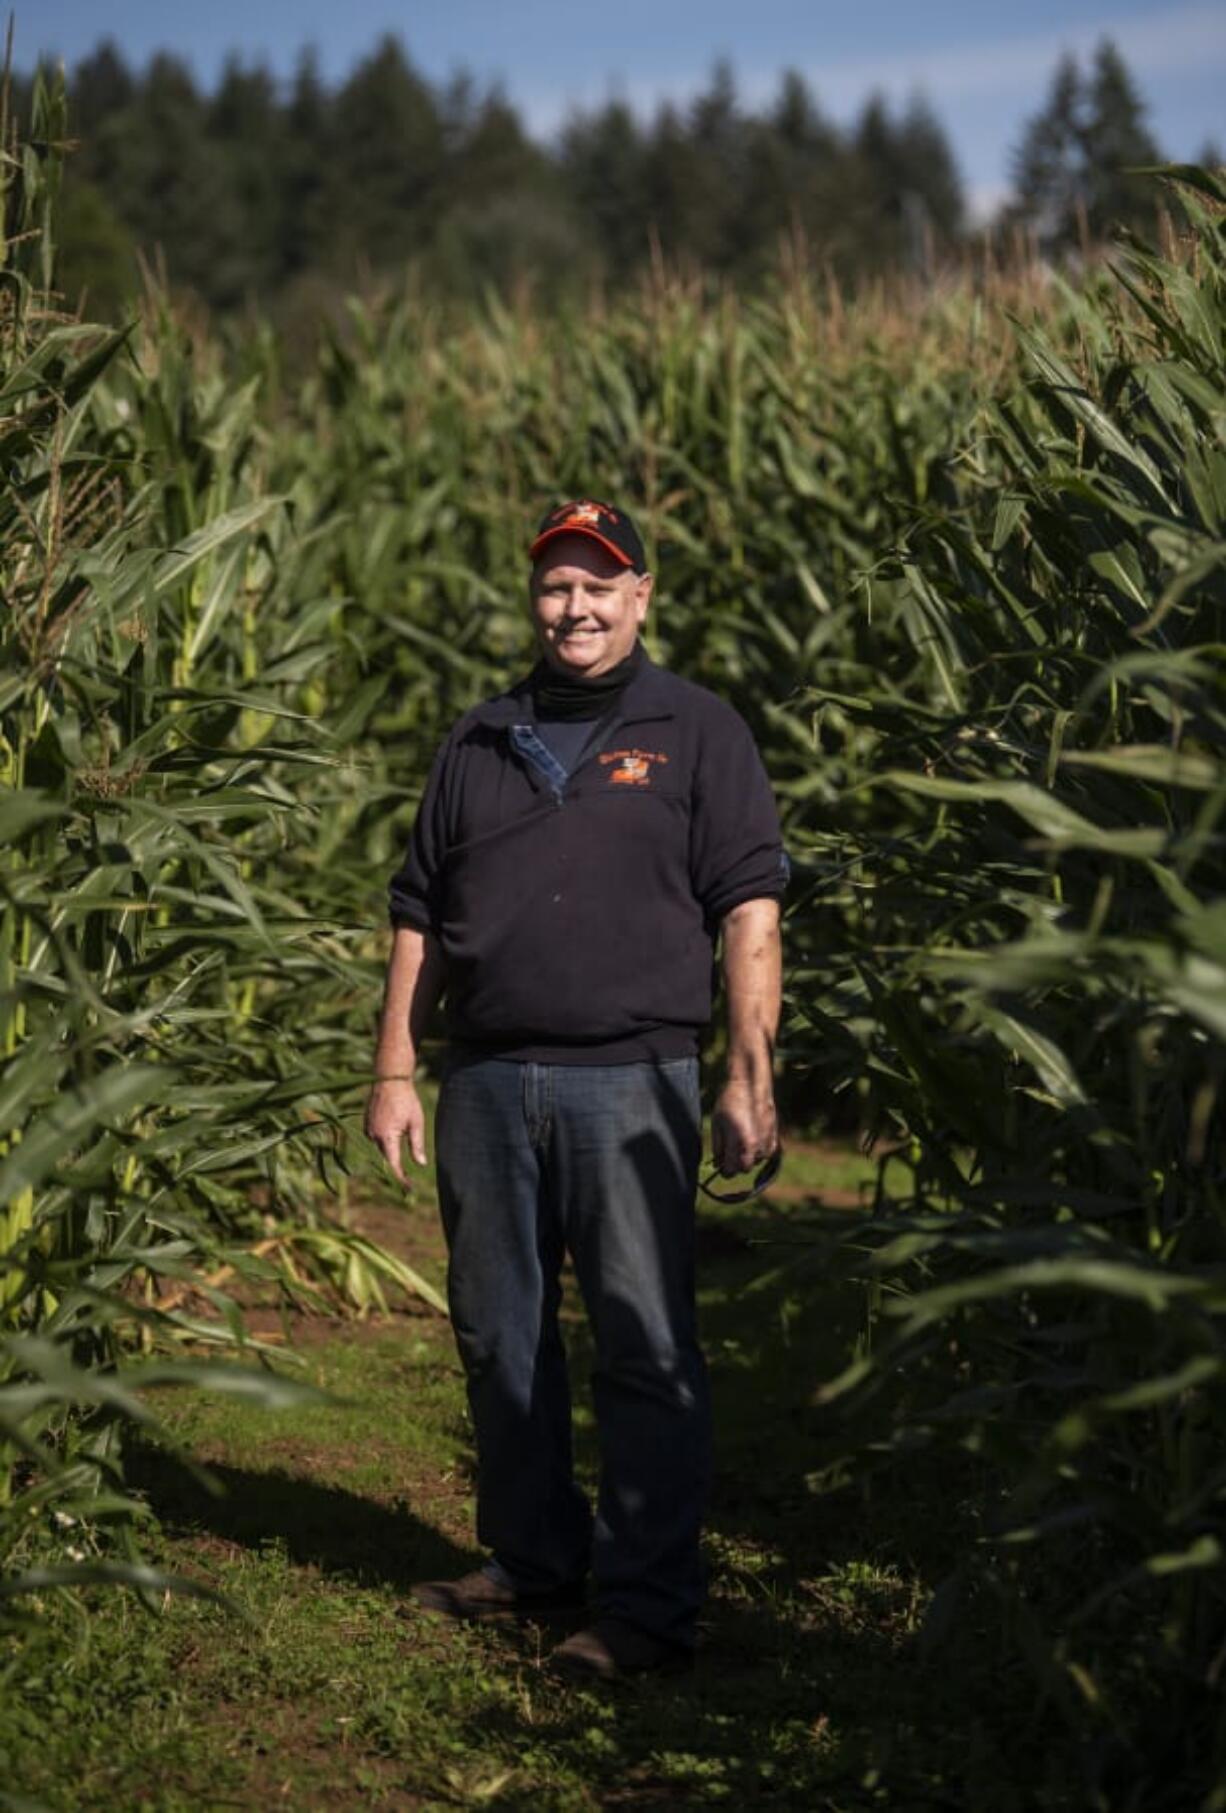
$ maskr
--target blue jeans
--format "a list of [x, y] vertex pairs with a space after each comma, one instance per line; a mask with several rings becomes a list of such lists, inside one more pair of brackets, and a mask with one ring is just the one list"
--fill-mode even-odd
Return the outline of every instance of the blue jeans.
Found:
[[[579, 1582], [593, 1568], [599, 1609], [680, 1644], [691, 1644], [704, 1586], [698, 1539], [710, 1472], [710, 1414], [705, 1365], [697, 1341], [694, 1295], [694, 1196], [702, 1141], [697, 1059], [586, 1066], [460, 1057], [445, 1071], [436, 1117], [436, 1149], [441, 1207], [449, 1249], [449, 1301], [468, 1388], [478, 1459], [478, 1535], [504, 1577], [528, 1592]], [[572, 1472], [570, 1391], [558, 1320], [561, 1262], [570, 1251], [595, 1341], [593, 1392], [602, 1460], [595, 1517]]]

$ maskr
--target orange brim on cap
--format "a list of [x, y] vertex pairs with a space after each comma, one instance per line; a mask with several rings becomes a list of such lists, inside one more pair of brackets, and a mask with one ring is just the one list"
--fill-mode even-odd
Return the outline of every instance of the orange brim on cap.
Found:
[[583, 536], [596, 542], [607, 550], [623, 566], [630, 567], [634, 564], [632, 558], [602, 534], [585, 523], [573, 523], [563, 522], [539, 535], [532, 543], [529, 550], [530, 557], [534, 562], [543, 548], [552, 541], [562, 536]]

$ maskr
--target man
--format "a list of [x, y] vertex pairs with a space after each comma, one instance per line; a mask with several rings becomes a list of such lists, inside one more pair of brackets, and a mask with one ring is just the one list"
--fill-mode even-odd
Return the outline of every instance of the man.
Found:
[[[584, 499], [549, 511], [531, 545], [530, 606], [541, 658], [526, 680], [461, 717], [437, 754], [390, 901], [394, 934], [366, 1128], [399, 1178], [404, 1136], [418, 1165], [426, 1162], [423, 1110], [413, 1082], [421, 1036], [443, 991], [450, 1041], [436, 1116], [437, 1178], [449, 1253], [449, 1301], [468, 1386], [478, 1459], [477, 1534], [492, 1556], [477, 1573], [416, 1588], [419, 1603], [456, 1618], [581, 1614], [590, 1570], [595, 1573], [596, 1617], [552, 1652], [557, 1669], [602, 1677], [686, 1664], [704, 1591], [698, 1539], [709, 1468], [709, 1405], [694, 1309], [694, 1201], [701, 1146], [697, 1043], [709, 1015], [714, 941], [721, 937], [729, 1020], [728, 1070], [712, 1119], [712, 1158], [725, 1175], [749, 1169], [776, 1149], [772, 1064], [780, 991], [779, 899], [787, 876], [774, 802], [748, 727], [724, 701], [652, 664], [638, 638], [653, 589], [639, 533], [621, 509]], [[557, 1321], [560, 1264], [569, 1250], [592, 1327], [601, 1472], [595, 1516], [572, 1476], [569, 1384]]]

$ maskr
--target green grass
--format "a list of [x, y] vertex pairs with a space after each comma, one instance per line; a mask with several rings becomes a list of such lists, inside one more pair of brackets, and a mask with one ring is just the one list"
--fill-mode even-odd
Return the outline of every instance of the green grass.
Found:
[[768, 1202], [777, 1208], [806, 1194], [826, 1200], [837, 1194], [860, 1199], [870, 1199], [878, 1168], [877, 1159], [841, 1142], [816, 1145], [785, 1137], [785, 1158], [776, 1189], [768, 1194]]
[[[842, 1808], [1089, 1805], [1073, 1753], [1036, 1744], [1029, 1681], [994, 1664], [970, 1622], [951, 1664], [930, 1665], [916, 1635], [933, 1588], [973, 1537], [969, 1481], [920, 1461], [907, 1472], [839, 1488], [825, 1469], [846, 1438], [813, 1404], [815, 1387], [845, 1361], [864, 1319], [861, 1287], [826, 1275], [822, 1213], [804, 1213], [808, 1244], [760, 1242], [802, 1210], [750, 1208], [703, 1215], [701, 1307], [717, 1405], [718, 1463], [708, 1540], [713, 1593], [695, 1678], [603, 1692], [564, 1687], [543, 1672], [544, 1635], [453, 1630], [410, 1609], [411, 1581], [472, 1564], [472, 1458], [461, 1379], [447, 1324], [419, 1305], [364, 1323], [298, 1323], [305, 1372], [333, 1401], [274, 1413], [203, 1395], [161, 1392], [158, 1405], [182, 1446], [223, 1490], [207, 1492], [181, 1461], [150, 1449], [132, 1455], [132, 1479], [162, 1520], [153, 1557], [225, 1593], [234, 1608], [174, 1597], [150, 1613], [128, 1594], [92, 1592], [46, 1602], [28, 1633], [4, 1639], [0, 1775], [10, 1794], [53, 1810], [311, 1807], [702, 1805]], [[406, 1240], [441, 1266], [432, 1197], [419, 1187], [404, 1222]], [[587, 1376], [587, 1332], [572, 1306], [567, 1325], [577, 1379]], [[589, 1414], [581, 1414], [580, 1463], [591, 1477], [595, 1449]]]

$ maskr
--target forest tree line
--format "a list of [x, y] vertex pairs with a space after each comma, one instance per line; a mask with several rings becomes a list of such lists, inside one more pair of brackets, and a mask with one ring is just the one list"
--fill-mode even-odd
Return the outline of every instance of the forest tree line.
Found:
[[[183, 61], [163, 52], [138, 71], [107, 41], [67, 73], [75, 148], [64, 187], [59, 285], [67, 301], [105, 315], [121, 311], [138, 280], [139, 254], [161, 268], [171, 283], [222, 312], [250, 303], [312, 311], [380, 274], [412, 268], [435, 294], [467, 296], [529, 284], [543, 296], [599, 281], [614, 285], [656, 257], [750, 286], [777, 268], [783, 247], [845, 281], [898, 268], [927, 270], [959, 245], [969, 224], [962, 180], [943, 124], [921, 97], [900, 109], [874, 94], [847, 128], [832, 122], [802, 74], [788, 71], [765, 109], [746, 109], [726, 64], [687, 107], [665, 104], [646, 122], [618, 99], [577, 114], [550, 144], [536, 142], [506, 95], [461, 76], [444, 87], [430, 83], [389, 35], [337, 85], [327, 86], [309, 50], [284, 84], [266, 66], [231, 56], [212, 91], [201, 87]], [[1104, 40], [1087, 69], [1067, 57], [1056, 70], [1045, 105], [1027, 124], [1013, 159], [1014, 193], [998, 224], [1023, 227], [1046, 252], [1057, 254], [1122, 225], [1152, 227], [1153, 187], [1127, 169], [1160, 161], [1137, 86], [1117, 49]]]

